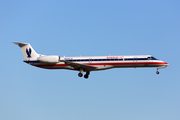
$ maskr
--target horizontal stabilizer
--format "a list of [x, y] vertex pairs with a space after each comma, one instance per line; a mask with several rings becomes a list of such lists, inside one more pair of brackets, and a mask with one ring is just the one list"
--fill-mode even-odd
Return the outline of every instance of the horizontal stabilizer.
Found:
[[20, 47], [22, 47], [29, 44], [30, 43], [23, 43], [15, 42], [11, 42], [19, 46]]

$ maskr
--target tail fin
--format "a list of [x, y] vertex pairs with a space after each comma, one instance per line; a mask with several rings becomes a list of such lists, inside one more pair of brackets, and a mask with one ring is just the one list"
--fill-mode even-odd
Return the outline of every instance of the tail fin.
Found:
[[37, 60], [37, 57], [39, 57], [39, 54], [36, 53], [34, 49], [33, 49], [29, 43], [25, 43], [11, 42], [19, 46], [20, 47], [25, 60]]

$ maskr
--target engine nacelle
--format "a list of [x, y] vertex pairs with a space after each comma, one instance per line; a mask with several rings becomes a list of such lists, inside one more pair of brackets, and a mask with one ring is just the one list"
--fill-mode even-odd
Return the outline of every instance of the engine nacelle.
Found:
[[47, 63], [56, 63], [60, 62], [60, 56], [55, 55], [51, 55], [49, 56], [42, 56], [37, 58], [37, 61]]

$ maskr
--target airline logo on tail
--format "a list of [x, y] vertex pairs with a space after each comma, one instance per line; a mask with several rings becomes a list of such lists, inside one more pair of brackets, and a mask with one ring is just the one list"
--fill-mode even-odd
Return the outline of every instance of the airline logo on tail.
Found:
[[30, 58], [31, 58], [31, 48], [29, 48], [29, 50], [26, 48], [27, 57]]

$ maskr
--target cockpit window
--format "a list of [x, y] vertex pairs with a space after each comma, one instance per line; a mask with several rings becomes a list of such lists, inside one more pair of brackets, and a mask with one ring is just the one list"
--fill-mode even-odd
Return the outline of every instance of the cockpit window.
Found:
[[154, 57], [152, 57], [152, 60], [158, 60]]
[[148, 57], [148, 60], [157, 60], [155, 57], [151, 56], [152, 57]]

